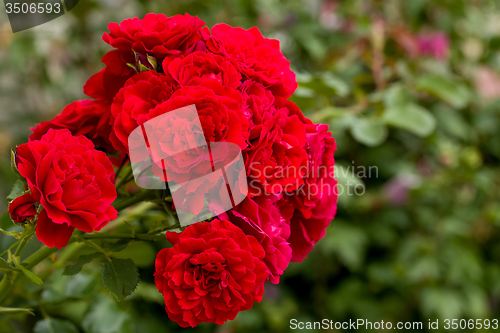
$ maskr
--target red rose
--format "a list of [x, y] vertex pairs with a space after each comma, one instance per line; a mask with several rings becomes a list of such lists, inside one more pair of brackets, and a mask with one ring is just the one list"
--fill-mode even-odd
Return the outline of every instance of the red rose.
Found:
[[98, 99], [102, 99], [111, 102], [116, 94], [123, 86], [126, 81], [137, 72], [135, 70], [126, 64], [135, 64], [136, 60], [132, 51], [128, 50], [111, 50], [103, 56], [101, 61], [106, 65], [106, 67], [91, 77], [84, 86], [84, 93], [89, 96]]
[[337, 182], [334, 178], [334, 152], [336, 148], [335, 141], [331, 136], [327, 125], [306, 125], [307, 131], [307, 152], [309, 157], [308, 168], [308, 173], [303, 186], [293, 193], [286, 195], [280, 204], [282, 213], [286, 217], [291, 215], [290, 207], [294, 207], [290, 223], [291, 227], [291, 235], [288, 240], [293, 250], [292, 261], [302, 261], [313, 248], [313, 245], [325, 235], [327, 227], [335, 215], [338, 194], [336, 187]]
[[183, 58], [175, 57], [164, 58], [163, 67], [164, 73], [169, 73], [181, 86], [192, 85], [197, 85], [207, 79], [216, 79], [224, 86], [236, 89], [241, 83], [241, 75], [235, 67], [224, 57], [204, 52], [194, 52]]
[[303, 179], [307, 171], [307, 156], [305, 150], [305, 125], [302, 120], [303, 114], [297, 114], [293, 102], [276, 104], [275, 99], [270, 90], [266, 89], [262, 84], [251, 81], [246, 81], [241, 86], [244, 103], [244, 113], [251, 123], [249, 139], [250, 145], [244, 151], [246, 169], [249, 179], [249, 196], [257, 196], [264, 194], [278, 194], [284, 191], [293, 191], [303, 184]]
[[[247, 144], [248, 132], [248, 123], [241, 110], [241, 93], [234, 89], [223, 87], [218, 80], [209, 79], [196, 86], [187, 86], [176, 91], [167, 101], [160, 104], [148, 113], [148, 118], [152, 120], [145, 126], [151, 153], [155, 162], [153, 169], [154, 174], [164, 181], [174, 182], [178, 184], [191, 181], [189, 185], [180, 189], [178, 195], [185, 194], [185, 198], [191, 198], [178, 208], [185, 212], [190, 212], [196, 215], [201, 212], [205, 199], [212, 205], [217, 205], [218, 193], [213, 196], [213, 192], [218, 192], [223, 179], [213, 173], [214, 178], [208, 177], [214, 167], [218, 169], [221, 164], [228, 168], [224, 163], [227, 159], [233, 160]], [[138, 157], [144, 148], [139, 146]], [[215, 142], [220, 144], [212, 146], [208, 144]], [[131, 151], [136, 152], [135, 147], [129, 147]], [[197, 108], [187, 107], [193, 105]], [[150, 126], [151, 121], [154, 125]]]
[[120, 24], [111, 22], [108, 26], [109, 33], [104, 33], [103, 40], [115, 48], [122, 50], [134, 50], [135, 52], [144, 54], [149, 53], [159, 60], [169, 55], [175, 54], [188, 53], [197, 50], [203, 50], [204, 46], [201, 40], [201, 33], [202, 27], [205, 23], [197, 17], [193, 17], [187, 14], [168, 17], [163, 14], [157, 14], [149, 13], [143, 19], [133, 18], [124, 20]]
[[196, 223], [188, 227], [181, 233], [167, 232], [166, 237], [174, 247], [163, 249], [158, 253], [155, 264], [155, 284], [164, 297], [166, 311], [170, 319], [175, 321], [182, 327], [195, 326], [203, 322], [209, 322], [220, 324], [235, 318], [238, 312], [250, 309], [254, 302], [258, 302], [262, 299], [264, 284], [268, 277], [268, 271], [263, 261], [265, 253], [261, 245], [253, 236], [245, 235], [242, 230], [227, 221], [214, 220], [209, 223]]
[[114, 151], [113, 147], [109, 139], [110, 134], [112, 129], [109, 123], [110, 119], [110, 104], [104, 101], [86, 100], [80, 100], [72, 103], [65, 107], [61, 114], [57, 115], [53, 120], [38, 124], [35, 128], [30, 128], [33, 132], [30, 137], [31, 140], [40, 140], [43, 135], [47, 133], [50, 128], [55, 129], [69, 129], [74, 136], [84, 135], [88, 138], [98, 147], [110, 152]]
[[323, 196], [316, 202], [316, 206], [307, 213], [309, 217], [305, 217], [299, 209], [295, 211], [290, 222], [291, 233], [288, 241], [292, 249], [292, 262], [301, 262], [313, 248], [316, 243], [326, 234], [326, 229], [335, 216], [337, 208], [337, 198], [336, 187], [337, 181], [332, 178], [323, 181], [322, 187], [331, 189], [327, 191], [323, 188]]
[[32, 140], [17, 147], [16, 156], [17, 167], [21, 175], [27, 180], [33, 199], [41, 204], [44, 208], [39, 215], [36, 228], [36, 235], [46, 246], [61, 248], [65, 246], [75, 228], [89, 233], [95, 230], [99, 230], [111, 220], [116, 218], [117, 212], [111, 205], [117, 196], [114, 184], [114, 170], [111, 163], [104, 153], [96, 150], [90, 140], [83, 136], [72, 136], [68, 129], [50, 130], [38, 140]]
[[307, 171], [307, 155], [305, 149], [305, 126], [296, 115], [290, 116], [285, 108], [264, 113], [261, 122], [250, 130], [250, 146], [243, 151], [247, 173], [249, 180], [249, 196], [256, 196], [267, 194], [278, 194], [284, 191], [292, 191], [300, 187], [303, 183], [303, 179]]
[[290, 69], [290, 63], [280, 51], [278, 40], [264, 38], [256, 26], [248, 30], [237, 27], [235, 28], [225, 24], [217, 24], [211, 30], [212, 36], [205, 34], [206, 44], [207, 49], [214, 53], [223, 55], [229, 58], [246, 78], [256, 81], [267, 87], [277, 96], [281, 96], [287, 98], [291, 96], [297, 87], [295, 75]]
[[260, 83], [248, 80], [241, 85], [240, 90], [241, 90], [244, 103], [244, 112], [250, 123], [250, 128], [254, 128], [252, 138], [259, 136], [259, 129], [255, 130], [255, 126], [262, 125], [267, 119], [266, 117], [271, 116], [277, 112], [274, 105], [275, 99], [271, 91], [267, 89]]
[[316, 125], [306, 125], [307, 133], [306, 137], [307, 143], [307, 152], [309, 156], [308, 174], [303, 188], [292, 197], [294, 205], [306, 218], [310, 216], [310, 211], [319, 205], [316, 203], [325, 195], [325, 191], [330, 192], [336, 192], [335, 188], [329, 188], [329, 183], [325, 182], [334, 178], [334, 153], [336, 149], [335, 141], [328, 130], [328, 126], [323, 124]]
[[128, 153], [128, 137], [133, 130], [146, 121], [150, 119], [148, 116], [151, 110], [157, 105], [168, 99], [176, 88], [176, 84], [170, 77], [159, 74], [153, 71], [147, 71], [136, 75], [127, 80], [114, 99], [111, 109], [111, 122], [113, 129], [110, 139], [116, 149], [124, 153]]
[[232, 142], [243, 148], [247, 146], [246, 140], [248, 137], [248, 121], [244, 116], [241, 109], [242, 100], [241, 93], [234, 89], [223, 87], [218, 80], [210, 79], [202, 82], [196, 86], [187, 86], [178, 90], [171, 96], [169, 100], [159, 105], [150, 113], [149, 118], [150, 119], [169, 111], [178, 109], [185, 106], [195, 104], [203, 129], [205, 137], [208, 142]]
[[302, 123], [303, 122], [306, 126], [309, 125], [313, 125], [313, 122], [305, 116], [297, 105], [293, 102], [280, 97], [276, 99], [275, 104], [276, 108], [286, 108], [288, 111], [288, 115], [290, 116], [294, 115], [298, 117]]
[[12, 201], [9, 205], [9, 213], [11, 218], [13, 222], [17, 223], [21, 223], [34, 218], [36, 214], [36, 208], [35, 204], [36, 202], [29, 193], [27, 193], [18, 197]]
[[266, 253], [264, 260], [270, 272], [270, 279], [272, 283], [277, 284], [281, 275], [288, 266], [291, 260], [292, 252], [290, 245], [286, 240], [290, 235], [290, 227], [288, 223], [282, 216], [276, 204], [276, 199], [273, 195], [269, 197], [261, 196], [253, 199], [247, 198], [234, 210], [228, 212], [231, 221], [248, 235], [254, 236], [262, 245]]
[[166, 112], [194, 104], [197, 110], [204, 133], [207, 142], [232, 142], [243, 148], [247, 146], [246, 140], [248, 137], [248, 121], [243, 115], [241, 108], [242, 99], [239, 91], [229, 88], [223, 87], [218, 80], [210, 79], [212, 80], [206, 80], [196, 86], [188, 86], [178, 90], [165, 102], [159, 105], [151, 111], [148, 117], [151, 119]]
[[[158, 105], [144, 116], [147, 120], [158, 119], [150, 126], [146, 130], [152, 153], [157, 157], [153, 158], [157, 163], [161, 158], [167, 165], [159, 167], [174, 173], [172, 180], [179, 183], [192, 179], [196, 175], [205, 176], [211, 169], [210, 157], [206, 142], [227, 142], [236, 144], [240, 148], [246, 147], [248, 135], [248, 123], [241, 110], [241, 93], [234, 89], [223, 87], [218, 80], [210, 79], [196, 86], [187, 86], [178, 90], [166, 101]], [[216, 153], [221, 156], [213, 156], [215, 162], [225, 159], [224, 152], [228, 149], [217, 149]], [[153, 168], [156, 174], [160, 177], [163, 171]], [[166, 116], [170, 111], [181, 110], [170, 116]], [[184, 107], [195, 104], [196, 110]], [[128, 147], [133, 150], [138, 147]]]

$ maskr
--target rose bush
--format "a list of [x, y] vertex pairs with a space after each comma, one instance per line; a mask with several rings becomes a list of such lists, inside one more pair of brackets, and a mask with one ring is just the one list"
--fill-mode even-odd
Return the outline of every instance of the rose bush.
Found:
[[[133, 234], [116, 236], [127, 245], [130, 240], [158, 240], [164, 234], [172, 246], [158, 251], [155, 264], [155, 284], [164, 299], [167, 316], [182, 327], [195, 326], [203, 322], [222, 324], [262, 299], [266, 280], [277, 285], [291, 261], [301, 261], [325, 234], [325, 230], [335, 215], [337, 197], [333, 172], [335, 144], [327, 125], [314, 125], [289, 98], [298, 86], [289, 62], [280, 51], [279, 41], [264, 37], [256, 27], [246, 30], [219, 23], [210, 29], [198, 18], [188, 14], [169, 17], [162, 14], [148, 14], [142, 19], [134, 18], [110, 24], [102, 39], [114, 48], [103, 56], [104, 69], [92, 76], [84, 86], [84, 93], [94, 99], [73, 102], [51, 121], [43, 122], [35, 127], [29, 141], [16, 149], [15, 169], [19, 171], [25, 190], [11, 202], [9, 210], [12, 220], [25, 226], [36, 225], [36, 235], [46, 246], [62, 248], [69, 242], [74, 230], [80, 230], [71, 241], [85, 242], [98, 251], [67, 269], [68, 276], [96, 257], [104, 263], [102, 275], [103, 285], [120, 300], [134, 292], [138, 282], [138, 273], [133, 262], [115, 258], [112, 253], [121, 249], [120, 241], [111, 245], [105, 239], [113, 239], [113, 234], [95, 233], [117, 217], [117, 212], [140, 202], [151, 201], [158, 205], [168, 218], [158, 220], [143, 234], [135, 233], [140, 226], [127, 223]], [[164, 189], [139, 191], [128, 184], [135, 176], [132, 163], [146, 162], [151, 158], [149, 177], [156, 177]], [[205, 221], [181, 229], [182, 214], [202, 216]], [[241, 156], [245, 170], [231, 169], [236, 163], [235, 156]], [[93, 238], [104, 239], [99, 246]], [[217, 173], [224, 169], [223, 180]], [[4, 289], [0, 283], [0, 300]], [[116, 171], [109, 159], [115, 161]]]

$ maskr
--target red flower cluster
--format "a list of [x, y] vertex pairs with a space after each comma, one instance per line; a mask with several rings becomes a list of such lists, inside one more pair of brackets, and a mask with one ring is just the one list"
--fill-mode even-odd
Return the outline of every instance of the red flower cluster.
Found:
[[[166, 237], [174, 246], [159, 252], [156, 262], [155, 283], [164, 297], [166, 310], [170, 318], [184, 327], [206, 322], [222, 323], [235, 317], [239, 311], [248, 309], [262, 298], [263, 284], [268, 280], [276, 284], [291, 261], [302, 261], [325, 232], [336, 211], [336, 182], [333, 176], [335, 142], [325, 125], [314, 125], [289, 98], [298, 86], [289, 62], [281, 52], [277, 40], [265, 38], [257, 28], [246, 30], [220, 23], [209, 29], [202, 20], [187, 14], [170, 17], [160, 14], [148, 14], [142, 19], [134, 18], [110, 24], [102, 39], [114, 48], [102, 57], [105, 68], [90, 78], [84, 87], [84, 93], [95, 99], [72, 103], [55, 119], [38, 125], [34, 130], [30, 142], [18, 148], [18, 167], [22, 175], [28, 179], [30, 194], [17, 199], [9, 209], [15, 222], [31, 219], [36, 212], [29, 204], [38, 201], [44, 208], [38, 216], [37, 235], [48, 245], [63, 246], [74, 228], [89, 232], [100, 228], [117, 214], [109, 205], [116, 197], [113, 170], [104, 153], [96, 152], [88, 139], [108, 153], [129, 153], [128, 137], [137, 127], [152, 119], [174, 110], [194, 104], [198, 113], [204, 136], [210, 142], [230, 142], [240, 147], [244, 159], [249, 192], [248, 197], [231, 211], [224, 213], [209, 223], [195, 223], [179, 234], [168, 232]], [[189, 131], [190, 125], [166, 121], [154, 137], [174, 137], [178, 131]], [[182, 162], [193, 170], [197, 168], [197, 157], [185, 154]], [[161, 148], [173, 151], [176, 141], [172, 139]]]

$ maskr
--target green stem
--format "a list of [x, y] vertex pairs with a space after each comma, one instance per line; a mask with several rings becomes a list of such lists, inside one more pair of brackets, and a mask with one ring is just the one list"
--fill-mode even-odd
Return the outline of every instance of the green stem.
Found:
[[131, 176], [133, 172], [131, 167], [119, 180], [115, 187], [118, 189], [120, 187], [124, 184], [131, 180], [130, 176]]
[[26, 238], [22, 238], [14, 254], [14, 256], [18, 256], [20, 257], [22, 251], [27, 243], [27, 241], [30, 239]]
[[125, 158], [118, 169], [115, 174], [115, 176], [117, 179], [123, 169], [128, 160], [128, 156], [127, 158]]
[[58, 257], [54, 264], [55, 267], [64, 267], [71, 258], [81, 251], [86, 245], [86, 243], [84, 242], [75, 242], [71, 244], [65, 247], [65, 248]]
[[[43, 247], [34, 253], [23, 262], [23, 264], [27, 269], [31, 269], [32, 268], [57, 251], [58, 249], [54, 247], [55, 248], [51, 248], [44, 246]], [[73, 241], [71, 238], [69, 242]]]
[[120, 211], [131, 206], [140, 202], [155, 198], [156, 196], [156, 191], [154, 190], [145, 190], [140, 193], [132, 197], [123, 200], [118, 202], [113, 203], [113, 206], [119, 211]]

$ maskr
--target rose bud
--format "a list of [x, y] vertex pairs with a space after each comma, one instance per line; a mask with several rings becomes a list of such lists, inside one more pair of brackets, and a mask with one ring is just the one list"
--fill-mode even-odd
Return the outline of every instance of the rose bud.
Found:
[[36, 201], [32, 198], [30, 193], [27, 193], [18, 197], [11, 202], [9, 206], [9, 213], [11, 218], [13, 222], [18, 223], [22, 223], [34, 218], [36, 214], [36, 209], [35, 205]]

